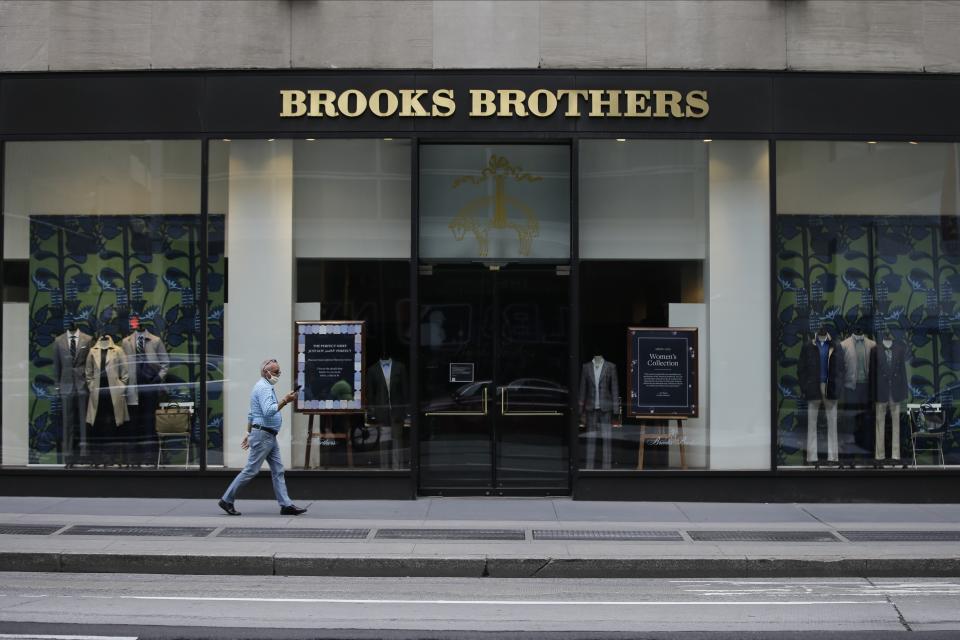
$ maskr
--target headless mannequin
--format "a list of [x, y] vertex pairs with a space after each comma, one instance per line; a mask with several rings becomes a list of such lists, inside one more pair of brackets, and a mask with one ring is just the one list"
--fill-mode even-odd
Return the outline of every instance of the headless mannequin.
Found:
[[[855, 327], [851, 336], [841, 343], [845, 362], [844, 395], [845, 413], [847, 417], [848, 437], [852, 439], [859, 451], [872, 452], [874, 448], [875, 425], [871, 415], [873, 404], [870, 399], [870, 389], [871, 363], [876, 343], [865, 335], [862, 327]], [[850, 467], [855, 464], [851, 454]]]
[[85, 418], [88, 396], [84, 368], [86, 357], [93, 341], [92, 337], [80, 331], [75, 321], [71, 319], [68, 323], [66, 332], [56, 338], [54, 348], [54, 377], [57, 385], [61, 406], [62, 450], [63, 462], [68, 469], [78, 462], [85, 462], [87, 455], [87, 434]]
[[89, 358], [96, 360], [97, 374], [92, 382], [90, 390], [91, 396], [96, 395], [96, 409], [91, 426], [92, 439], [94, 440], [93, 457], [94, 465], [106, 465], [117, 460], [119, 452], [117, 443], [119, 423], [117, 419], [109, 382], [108, 367], [109, 352], [114, 346], [112, 338], [108, 333], [101, 333], [96, 342], [95, 349], [91, 351]]
[[820, 327], [810, 343], [804, 345], [800, 357], [798, 372], [802, 393], [807, 402], [807, 462], [819, 466], [818, 424], [820, 408], [824, 409], [827, 425], [827, 464], [838, 464], [838, 443], [837, 426], [838, 392], [842, 381], [837, 379], [838, 366], [842, 360], [842, 355], [837, 353], [837, 349], [825, 327]]
[[157, 385], [164, 380], [168, 366], [166, 350], [159, 338], [148, 331], [136, 315], [130, 318], [129, 325], [132, 331], [122, 342], [122, 348], [126, 358], [129, 378], [129, 383], [125, 391], [130, 414], [130, 423], [126, 439], [125, 462], [132, 467], [151, 463], [156, 460], [157, 437], [155, 431], [155, 414], [159, 401]]
[[616, 367], [601, 355], [595, 355], [591, 360], [584, 364], [581, 371], [580, 388], [580, 402], [581, 414], [585, 419], [587, 431], [586, 469], [594, 468], [597, 443], [599, 438], [601, 449], [601, 469], [608, 469], [612, 468], [612, 416], [619, 397]]
[[908, 393], [906, 367], [906, 347], [895, 341], [891, 331], [886, 331], [874, 351], [874, 356], [871, 368], [872, 374], [872, 389], [874, 397], [876, 414], [875, 447], [875, 467], [885, 463], [886, 416], [889, 411], [891, 419], [891, 463], [900, 464], [900, 421], [901, 403], [907, 399]]
[[409, 403], [409, 386], [406, 368], [402, 362], [394, 359], [385, 351], [379, 360], [371, 365], [367, 371], [367, 382], [369, 394], [367, 416], [369, 422], [381, 430], [379, 441], [381, 468], [399, 469], [403, 466], [404, 435], [403, 428], [408, 419]]
[[128, 382], [126, 359], [121, 348], [115, 344], [108, 328], [117, 316], [104, 314], [103, 325], [98, 334], [98, 339], [93, 343], [87, 356], [84, 373], [89, 394], [86, 421], [93, 451], [91, 462], [95, 465], [119, 464], [117, 441], [122, 434], [122, 429], [129, 418], [125, 395], [125, 388]]

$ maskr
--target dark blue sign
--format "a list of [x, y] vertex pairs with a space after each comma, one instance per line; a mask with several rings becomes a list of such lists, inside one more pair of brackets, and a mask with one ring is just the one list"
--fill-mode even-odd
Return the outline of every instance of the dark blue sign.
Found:
[[632, 417], [690, 418], [698, 416], [697, 358], [698, 344], [698, 330], [694, 328], [642, 328], [630, 327], [628, 331], [628, 375], [629, 395], [626, 412]]

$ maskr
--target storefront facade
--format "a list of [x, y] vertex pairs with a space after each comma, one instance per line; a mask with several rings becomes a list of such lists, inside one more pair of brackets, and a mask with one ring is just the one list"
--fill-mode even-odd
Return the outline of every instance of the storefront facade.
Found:
[[[282, 443], [292, 492], [305, 498], [412, 498], [418, 495], [568, 495], [582, 499], [953, 501], [960, 447], [953, 397], [960, 361], [954, 291], [960, 284], [960, 122], [954, 117], [960, 86], [957, 76], [739, 72], [418, 71], [414, 72], [204, 72], [11, 75], [0, 77], [0, 131], [3, 146], [2, 493], [30, 495], [216, 496], [241, 465], [249, 392], [264, 358], [280, 360], [286, 386], [302, 385], [296, 411], [285, 413]], [[696, 329], [693, 364], [683, 381], [697, 410], [682, 422], [629, 411], [639, 395], [669, 395], [670, 375], [644, 376], [627, 337], [629, 329]], [[354, 344], [352, 371], [312, 375], [311, 348], [322, 343]], [[158, 414], [172, 405], [184, 412], [186, 433], [158, 433]], [[926, 428], [910, 412], [928, 403]]]

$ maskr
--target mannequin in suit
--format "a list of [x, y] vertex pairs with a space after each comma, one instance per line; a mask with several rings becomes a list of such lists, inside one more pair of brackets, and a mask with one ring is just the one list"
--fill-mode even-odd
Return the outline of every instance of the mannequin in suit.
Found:
[[820, 407], [824, 409], [827, 425], [827, 465], [839, 465], [837, 422], [838, 401], [845, 379], [845, 359], [839, 344], [835, 344], [826, 328], [821, 326], [813, 338], [803, 344], [798, 363], [798, 380], [803, 397], [807, 402], [807, 462], [819, 466], [818, 423]]
[[906, 367], [907, 355], [907, 347], [901, 342], [895, 340], [891, 332], [887, 331], [883, 336], [880, 344], [876, 346], [872, 353], [871, 372], [871, 389], [876, 411], [875, 448], [875, 467], [887, 462], [885, 455], [885, 425], [888, 411], [891, 417], [891, 464], [900, 464], [900, 418], [901, 406], [908, 398], [908, 379]]
[[127, 464], [138, 466], [149, 464], [157, 459], [157, 437], [155, 433], [155, 414], [159, 401], [158, 385], [162, 384], [168, 371], [168, 354], [161, 339], [147, 330], [136, 315], [128, 321], [132, 332], [122, 340], [121, 344], [126, 360], [129, 379], [125, 391], [130, 420], [126, 435], [125, 460]]
[[873, 450], [874, 425], [870, 415], [872, 408], [870, 397], [869, 384], [873, 351], [876, 346], [875, 341], [866, 336], [861, 325], [853, 329], [853, 334], [841, 342], [844, 359], [844, 385], [845, 407], [850, 433], [854, 441], [863, 449], [869, 452]]
[[[366, 373], [367, 395], [367, 420], [369, 424], [380, 428], [380, 454], [381, 468], [400, 469], [403, 464], [403, 427], [409, 416], [409, 380], [406, 367], [402, 362], [391, 358], [387, 353], [383, 357], [369, 367]], [[389, 432], [389, 446], [384, 437]]]
[[586, 462], [586, 469], [594, 469], [597, 437], [601, 442], [601, 469], [608, 469], [612, 468], [612, 420], [614, 412], [619, 414], [619, 393], [616, 366], [608, 361], [601, 355], [595, 355], [592, 360], [583, 364], [580, 377], [579, 400], [581, 416], [585, 418], [587, 431]]
[[87, 438], [85, 418], [88, 396], [84, 370], [87, 356], [94, 338], [80, 331], [75, 321], [69, 320], [67, 331], [54, 340], [54, 378], [57, 384], [62, 414], [62, 456], [66, 468], [70, 468], [86, 456]]
[[105, 465], [119, 461], [116, 450], [116, 443], [120, 430], [129, 419], [125, 395], [125, 389], [128, 379], [126, 359], [121, 348], [115, 344], [111, 335], [104, 331], [90, 348], [85, 365], [85, 377], [89, 394], [86, 418], [89, 433], [94, 442], [93, 463]]

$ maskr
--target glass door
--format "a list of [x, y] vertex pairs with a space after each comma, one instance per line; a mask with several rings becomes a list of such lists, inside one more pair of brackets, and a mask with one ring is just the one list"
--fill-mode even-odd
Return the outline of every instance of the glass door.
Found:
[[568, 418], [569, 278], [552, 266], [495, 265], [472, 264], [466, 265], [436, 265], [420, 277], [420, 487], [425, 493], [461, 492], [491, 494], [525, 490], [561, 493], [569, 491]]

